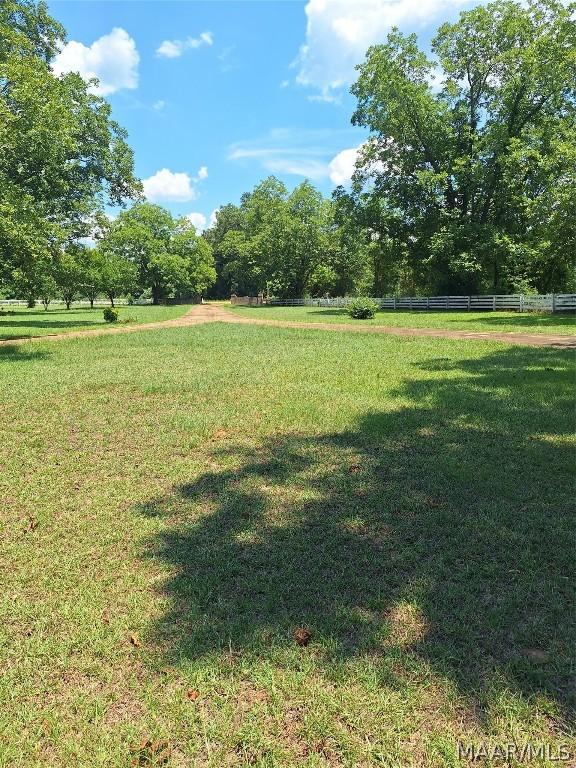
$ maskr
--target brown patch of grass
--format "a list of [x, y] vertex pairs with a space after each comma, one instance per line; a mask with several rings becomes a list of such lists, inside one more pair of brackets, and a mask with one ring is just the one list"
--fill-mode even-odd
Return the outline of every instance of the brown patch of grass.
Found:
[[405, 601], [401, 601], [389, 609], [384, 616], [389, 625], [389, 632], [385, 641], [385, 645], [403, 648], [408, 648], [423, 640], [429, 630], [429, 625], [427, 620], [418, 607]]

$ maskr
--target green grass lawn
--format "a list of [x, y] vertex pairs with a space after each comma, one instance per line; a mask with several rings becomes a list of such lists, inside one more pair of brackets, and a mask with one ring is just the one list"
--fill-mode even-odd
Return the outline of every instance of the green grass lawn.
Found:
[[541, 333], [560, 334], [576, 334], [576, 316], [538, 313], [494, 312], [452, 312], [400, 311], [386, 310], [378, 312], [373, 320], [356, 320], [349, 317], [343, 309], [310, 307], [234, 307], [224, 304], [224, 308], [229, 309], [239, 315], [264, 319], [317, 322], [351, 323], [357, 325], [384, 325], [398, 327], [425, 328], [445, 328], [450, 330]]
[[[107, 326], [103, 318], [103, 306], [92, 309], [88, 307], [77, 308], [73, 306], [69, 311], [62, 307], [45, 309], [38, 307], [33, 309], [0, 307], [0, 340], [6, 340], [91, 329]], [[169, 320], [180, 316], [190, 309], [189, 305], [168, 306], [134, 305], [118, 307], [121, 321], [126, 320], [134, 324]]]
[[[0, 569], [0, 766], [6, 767], [249, 766], [450, 767], [469, 764], [456, 756], [456, 741], [569, 746], [574, 756], [574, 651], [576, 647], [574, 600], [574, 356], [568, 351], [441, 339], [375, 336], [252, 326], [206, 325], [0, 348]], [[292, 635], [300, 627], [311, 632], [310, 643], [300, 647]], [[551, 765], [545, 757], [521, 765]]]

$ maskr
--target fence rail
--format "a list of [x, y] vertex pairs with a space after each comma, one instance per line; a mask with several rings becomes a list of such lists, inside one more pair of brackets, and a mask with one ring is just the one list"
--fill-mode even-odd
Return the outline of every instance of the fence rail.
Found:
[[[576, 311], [576, 294], [519, 295], [510, 295], [411, 297], [380, 297], [374, 299], [382, 309], [405, 310], [453, 310], [466, 311], [470, 310], [495, 311], [499, 310], [528, 311]], [[326, 298], [292, 299], [287, 300], [269, 299], [266, 304], [276, 306], [295, 306], [346, 307], [355, 297], [331, 297]], [[242, 297], [244, 304], [252, 303], [249, 297]]]
[[[27, 300], [6, 299], [0, 299], [0, 307], [4, 306], [11, 307], [27, 307], [28, 303]], [[98, 299], [93, 301], [94, 307], [105, 306], [110, 306], [110, 300]], [[135, 299], [131, 304], [138, 305], [147, 305], [152, 303], [151, 299]], [[90, 306], [89, 300], [76, 300], [72, 302], [72, 306]], [[128, 306], [129, 302], [124, 299], [115, 299], [114, 303], [117, 306]], [[51, 300], [50, 305], [65, 306], [65, 302], [62, 300]], [[36, 301], [37, 306], [41, 306], [41, 301]]]

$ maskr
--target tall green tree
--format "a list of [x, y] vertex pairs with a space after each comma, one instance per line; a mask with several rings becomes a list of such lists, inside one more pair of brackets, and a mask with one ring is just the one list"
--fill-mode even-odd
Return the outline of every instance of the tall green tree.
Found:
[[370, 138], [362, 150], [353, 195], [358, 206], [369, 210], [373, 199], [382, 200], [384, 213], [376, 234], [394, 244], [396, 260], [406, 262], [415, 285], [422, 290], [468, 292], [486, 290], [512, 290], [519, 286], [546, 290], [567, 288], [574, 242], [575, 166], [576, 26], [573, 19], [575, 7], [550, 0], [532, 0], [526, 5], [506, 0], [497, 1], [462, 13], [458, 22], [441, 26], [432, 44], [433, 58], [428, 58], [417, 46], [416, 36], [392, 31], [385, 44], [370, 47], [352, 91], [359, 101], [352, 122], [370, 130]]
[[183, 218], [175, 220], [169, 212], [160, 206], [146, 202], [136, 204], [128, 210], [121, 212], [105, 231], [99, 245], [100, 251], [105, 255], [114, 256], [134, 266], [138, 277], [138, 287], [140, 291], [150, 290], [154, 304], [169, 296], [188, 297], [202, 293], [216, 278], [210, 244], [198, 236], [192, 224]]
[[93, 257], [96, 262], [99, 279], [99, 287], [109, 299], [113, 308], [115, 299], [123, 295], [130, 294], [138, 289], [138, 271], [136, 265], [111, 249], [103, 249], [100, 245], [94, 250]]
[[34, 262], [57, 257], [62, 244], [89, 234], [94, 213], [107, 203], [118, 205], [139, 195], [141, 187], [134, 175], [132, 153], [126, 141], [126, 132], [112, 119], [110, 106], [101, 98], [90, 92], [89, 86], [77, 73], [56, 77], [49, 65], [65, 40], [64, 30], [48, 15], [46, 3], [29, 0], [3, 0], [0, 10], [0, 279], [10, 280], [14, 270], [35, 274]]
[[85, 293], [86, 274], [85, 269], [87, 259], [84, 252], [89, 250], [87, 247], [78, 243], [70, 243], [59, 255], [55, 261], [52, 271], [53, 277], [59, 292], [66, 305], [66, 309], [69, 310], [74, 299]]
[[170, 252], [175, 258], [180, 259], [184, 269], [183, 277], [178, 284], [174, 285], [173, 289], [176, 296], [182, 298], [195, 297], [200, 295], [208, 289], [215, 281], [217, 277], [212, 249], [209, 243], [197, 234], [193, 225], [185, 218], [176, 220], [170, 246]]
[[168, 292], [172, 284], [179, 276], [172, 271], [174, 266], [168, 257], [170, 241], [174, 227], [174, 221], [169, 211], [160, 206], [145, 202], [136, 204], [131, 208], [120, 213], [112, 223], [101, 241], [101, 247], [104, 252], [114, 254], [133, 264], [137, 268], [139, 284], [142, 290], [150, 289], [155, 305]]
[[337, 278], [333, 266], [334, 258], [338, 243], [332, 205], [306, 180], [290, 193], [282, 182], [272, 176], [259, 183], [252, 192], [243, 196], [239, 210], [227, 207], [226, 216], [231, 225], [222, 237], [219, 232], [208, 232], [206, 238], [216, 241], [220, 256], [221, 282], [234, 292], [243, 293], [272, 292], [279, 296], [303, 296], [307, 291], [329, 289]]
[[217, 277], [208, 294], [212, 298], [228, 298], [232, 292], [238, 290], [237, 282], [232, 286], [232, 274], [234, 270], [229, 268], [230, 256], [235, 261], [235, 254], [222, 244], [229, 232], [242, 233], [245, 228], [244, 212], [241, 207], [232, 204], [228, 204], [221, 207], [216, 213], [213, 225], [203, 233], [203, 238], [210, 244], [214, 257], [214, 261]]

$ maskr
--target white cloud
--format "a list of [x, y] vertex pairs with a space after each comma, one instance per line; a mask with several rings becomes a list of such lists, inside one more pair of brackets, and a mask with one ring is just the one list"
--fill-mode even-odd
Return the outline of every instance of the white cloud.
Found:
[[325, 162], [317, 158], [323, 154], [321, 149], [277, 145], [272, 147], [260, 146], [253, 146], [238, 144], [231, 148], [228, 158], [232, 160], [257, 160], [263, 168], [271, 173], [282, 173], [301, 176], [316, 180], [327, 177], [327, 167]]
[[189, 37], [184, 40], [164, 40], [156, 50], [157, 56], [167, 58], [177, 58], [181, 56], [185, 50], [198, 48], [205, 45], [210, 46], [213, 44], [213, 36], [211, 32], [205, 31], [200, 34], [198, 38]]
[[316, 181], [329, 179], [335, 184], [344, 184], [348, 182], [354, 170], [354, 163], [360, 147], [338, 151], [338, 147], [352, 136], [358, 137], [358, 133], [354, 130], [336, 131], [309, 130], [305, 131], [291, 131], [287, 129], [276, 129], [256, 140], [241, 142], [232, 145], [229, 149], [228, 159], [235, 161], [254, 161], [259, 163], [267, 172], [300, 176]]
[[338, 185], [347, 185], [350, 181], [355, 169], [356, 162], [358, 158], [359, 151], [362, 145], [360, 147], [345, 149], [338, 153], [329, 163], [329, 177], [333, 184]]
[[178, 41], [171, 41], [167, 40], [162, 42], [156, 51], [156, 55], [167, 58], [176, 58], [180, 56], [183, 52], [182, 43]]
[[162, 111], [165, 107], [167, 103], [163, 100], [157, 100], [152, 106], [154, 110], [158, 111]]
[[193, 224], [197, 231], [203, 231], [206, 227], [207, 220], [205, 215], [199, 212], [192, 212], [185, 217]]
[[152, 176], [143, 180], [144, 193], [148, 200], [155, 201], [176, 201], [183, 202], [195, 199], [196, 193], [193, 187], [191, 177], [186, 173], [175, 173], [165, 168], [158, 171]]
[[213, 227], [216, 224], [217, 220], [217, 215], [220, 209], [215, 209], [210, 213], [209, 227]]
[[211, 46], [213, 43], [213, 37], [212, 33], [208, 32], [204, 32], [196, 39], [192, 38], [188, 38], [187, 43], [190, 48], [195, 48], [199, 47], [204, 44]]
[[299, 84], [316, 89], [318, 93], [310, 98], [323, 101], [337, 101], [342, 88], [355, 79], [355, 65], [362, 62], [369, 46], [383, 41], [393, 26], [414, 28], [437, 20], [448, 11], [469, 6], [468, 0], [353, 0], [308, 0], [305, 10], [307, 17], [306, 39], [301, 48], [295, 63], [298, 69], [296, 80]]
[[138, 66], [140, 58], [134, 41], [124, 29], [114, 28], [112, 32], [99, 38], [89, 47], [77, 41], [68, 42], [54, 60], [52, 68], [56, 75], [72, 72], [77, 72], [86, 80], [97, 78], [100, 83], [92, 88], [93, 92], [103, 96], [111, 94], [121, 89], [135, 89], [138, 84]]
[[163, 168], [148, 178], [143, 180], [144, 193], [148, 200], [155, 201], [165, 201], [184, 202], [192, 200], [196, 198], [197, 192], [194, 185], [207, 178], [208, 174], [208, 170], [206, 166], [201, 166], [196, 176], [192, 177], [187, 173], [183, 172], [173, 172], [169, 169]]

